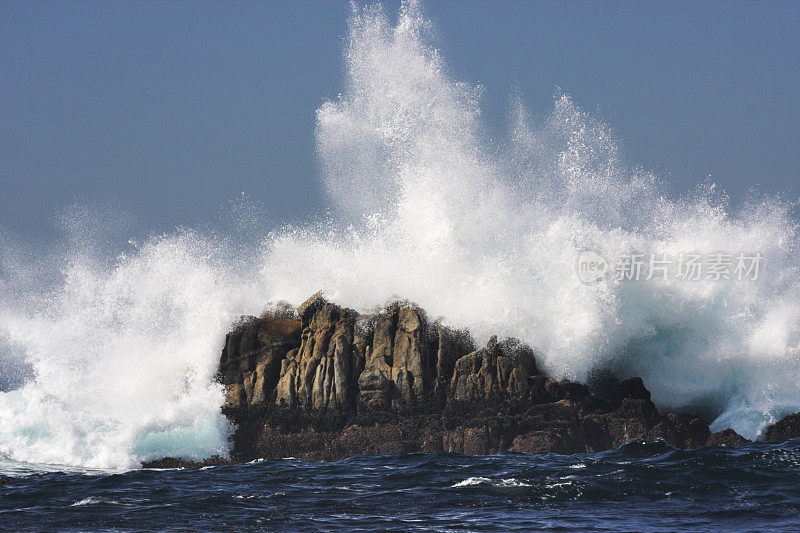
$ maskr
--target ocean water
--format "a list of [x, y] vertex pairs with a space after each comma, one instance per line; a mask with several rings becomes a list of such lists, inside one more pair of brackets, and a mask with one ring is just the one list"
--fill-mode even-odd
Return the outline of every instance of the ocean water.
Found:
[[800, 440], [779, 445], [758, 443], [735, 449], [708, 448], [682, 452], [664, 443], [631, 443], [608, 452], [570, 456], [513, 454], [479, 457], [450, 454], [411, 454], [352, 458], [336, 462], [303, 462], [291, 458], [193, 470], [134, 470], [121, 473], [45, 471], [29, 465], [0, 462], [0, 469], [15, 472], [0, 488], [0, 522], [5, 530], [123, 531], [266, 530], [341, 531], [661, 531], [797, 531], [800, 525], [797, 473], [800, 462]]

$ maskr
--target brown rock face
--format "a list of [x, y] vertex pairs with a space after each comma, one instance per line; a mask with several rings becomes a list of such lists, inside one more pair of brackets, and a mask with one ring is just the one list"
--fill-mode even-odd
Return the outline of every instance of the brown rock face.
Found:
[[477, 427], [462, 427], [448, 432], [443, 435], [443, 451], [451, 453], [460, 453], [474, 455], [484, 455], [498, 452], [501, 448], [500, 442], [502, 434], [499, 427], [491, 424], [487, 424]]
[[766, 440], [771, 441], [783, 441], [800, 437], [800, 412], [798, 412], [787, 416], [773, 425], [767, 428], [765, 435]]
[[[747, 441], [731, 430], [711, 434], [705, 421], [685, 414], [659, 413], [640, 377], [621, 380], [600, 371], [593, 379], [592, 391], [584, 384], [549, 379], [538, 371], [533, 350], [517, 340], [492, 338], [485, 348], [476, 349], [468, 333], [451, 330], [436, 322], [429, 322], [424, 312], [415, 305], [398, 301], [375, 315], [360, 315], [325, 300], [319, 293], [298, 307], [296, 320], [290, 310], [259, 318], [247, 317], [227, 336], [220, 363], [219, 376], [228, 393], [224, 411], [237, 426], [233, 439], [233, 455], [238, 460], [289, 455], [309, 459], [336, 459], [358, 454], [434, 451], [486, 454], [509, 450], [532, 453], [570, 453], [605, 450], [633, 440], [663, 440], [682, 449], [710, 445], [737, 445]], [[768, 438], [783, 439], [799, 436], [800, 414], [788, 417], [768, 430]]]
[[571, 454], [589, 451], [582, 426], [575, 422], [567, 422], [542, 430], [535, 430], [515, 437], [511, 447], [511, 451], [527, 453], [548, 453]]
[[300, 347], [288, 352], [280, 367], [280, 375], [277, 385], [276, 404], [307, 409], [322, 409], [348, 406], [352, 402], [355, 392], [354, 382], [360, 366], [359, 356], [354, 344], [354, 328], [357, 314], [350, 309], [343, 309], [316, 296], [298, 308], [302, 324]]
[[739, 435], [733, 429], [727, 429], [716, 433], [712, 433], [708, 438], [707, 445], [712, 446], [735, 447], [750, 442], [749, 440]]
[[428, 371], [433, 359], [432, 348], [428, 341], [426, 319], [420, 311], [411, 306], [396, 304], [377, 316], [375, 322], [371, 346], [367, 347], [365, 366], [358, 380], [359, 390], [359, 404], [364, 408], [384, 408], [390, 406], [407, 409], [412, 408], [422, 400], [423, 396], [431, 385], [425, 381], [430, 375]]
[[450, 385], [449, 398], [456, 401], [473, 402], [488, 400], [524, 400], [529, 392], [529, 378], [537, 373], [533, 352], [528, 347], [513, 339], [509, 339], [499, 344], [496, 337], [492, 337], [487, 346], [464, 356], [457, 360]]
[[268, 400], [278, 380], [282, 361], [287, 352], [299, 346], [300, 321], [267, 316], [262, 318], [246, 317], [226, 338], [220, 361], [220, 377], [227, 390], [226, 406], [234, 408], [263, 403]]
[[439, 324], [428, 324], [424, 312], [410, 304], [396, 303], [375, 316], [362, 316], [327, 301], [317, 294], [296, 309], [301, 321], [275, 318], [248, 318], [228, 336], [221, 363], [221, 373], [228, 392], [227, 408], [264, 404], [274, 398], [275, 405], [306, 410], [350, 409], [357, 400], [362, 410], [389, 409], [410, 411], [434, 396], [444, 398], [456, 361], [474, 347], [468, 334], [451, 330]]
[[434, 374], [434, 394], [440, 400], [446, 400], [456, 363], [460, 358], [474, 350], [474, 344], [468, 332], [464, 331], [455, 331], [437, 323], [435, 327], [436, 341], [436, 366]]
[[439, 324], [429, 324], [423, 311], [411, 304], [397, 303], [375, 317], [372, 323], [372, 336], [366, 340], [364, 349], [365, 365], [358, 380], [360, 408], [369, 410], [392, 408], [408, 411], [413, 410], [431, 397], [444, 395], [457, 360], [472, 349], [473, 344], [468, 334], [451, 330]]

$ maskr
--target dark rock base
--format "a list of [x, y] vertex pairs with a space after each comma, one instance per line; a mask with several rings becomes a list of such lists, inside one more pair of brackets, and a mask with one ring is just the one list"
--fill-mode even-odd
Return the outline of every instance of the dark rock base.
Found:
[[302, 412], [284, 407], [230, 410], [226, 414], [238, 424], [233, 437], [232, 460], [243, 463], [257, 458], [294, 458], [306, 460], [336, 460], [356, 455], [374, 455], [421, 452], [443, 452], [484, 455], [507, 451], [527, 453], [548, 453], [569, 454], [607, 450], [633, 440], [663, 440], [676, 447], [693, 448], [708, 445], [737, 445], [748, 441], [731, 430], [711, 434], [705, 421], [686, 415], [673, 414], [660, 415], [650, 400], [626, 398], [611, 408], [602, 400], [589, 396], [580, 401], [565, 400], [535, 405], [449, 405], [437, 413], [433, 408], [426, 413], [400, 413], [391, 411], [356, 413], [341, 410], [323, 414]]

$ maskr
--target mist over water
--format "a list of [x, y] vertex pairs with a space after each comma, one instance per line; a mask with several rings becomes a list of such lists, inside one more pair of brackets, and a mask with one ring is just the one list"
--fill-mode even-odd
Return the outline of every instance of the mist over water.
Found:
[[[480, 87], [454, 80], [434, 43], [435, 30], [415, 2], [404, 4], [395, 24], [377, 5], [354, 9], [345, 54], [345, 90], [317, 109], [317, 144], [321, 173], [334, 215], [305, 227], [257, 228], [262, 237], [241, 242], [224, 232], [182, 229], [121, 248], [105, 246], [102, 235], [115, 216], [70, 211], [63, 218], [67, 238], [59, 251], [30, 250], [0, 235], [0, 385], [0, 453], [16, 461], [112, 468], [132, 468], [142, 460], [169, 455], [200, 457], [225, 452], [229, 428], [219, 410], [224, 394], [213, 378], [225, 333], [239, 314], [258, 314], [268, 302], [284, 299], [296, 305], [318, 290], [342, 305], [368, 311], [396, 297], [408, 298], [455, 327], [468, 327], [480, 343], [493, 334], [519, 337], [537, 349], [541, 366], [554, 377], [585, 380], [595, 368], [610, 369], [621, 377], [641, 376], [660, 408], [691, 410], [716, 420], [711, 429], [731, 428], [754, 439], [768, 422], [800, 409], [800, 294], [798, 271], [798, 228], [789, 203], [776, 198], [755, 197], [735, 210], [712, 183], [673, 199], [655, 176], [625, 161], [610, 129], [586, 113], [566, 94], [556, 94], [552, 111], [541, 121], [532, 121], [518, 97], [511, 106], [508, 139], [490, 142], [482, 124]], [[758, 279], [707, 281], [654, 280], [581, 282], [575, 274], [575, 258], [586, 248], [610, 258], [630, 253], [761, 253], [765, 267]]]

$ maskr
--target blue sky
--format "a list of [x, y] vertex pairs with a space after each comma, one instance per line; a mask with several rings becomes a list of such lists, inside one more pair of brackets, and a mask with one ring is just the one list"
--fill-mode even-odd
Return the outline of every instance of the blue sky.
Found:
[[[342, 80], [341, 53], [349, 7], [343, 2], [24, 2], [4, 1], [0, 11], [0, 228], [36, 243], [59, 238], [53, 222], [60, 210], [75, 202], [127, 210], [132, 216], [131, 233], [163, 232], [180, 225], [202, 225], [243, 192], [262, 205], [270, 220], [299, 222], [326, 208], [314, 157], [314, 111], [326, 98], [337, 95]], [[557, 86], [573, 96], [576, 102], [611, 125], [620, 138], [627, 160], [660, 174], [677, 194], [709, 176], [740, 201], [752, 187], [798, 199], [800, 186], [800, 2], [432, 2], [426, 9], [440, 29], [440, 46], [455, 78], [485, 86], [484, 108], [491, 134], [502, 137], [508, 97], [517, 86], [535, 116], [547, 112]], [[385, 2], [390, 13], [395, 13], [399, 2]]]

